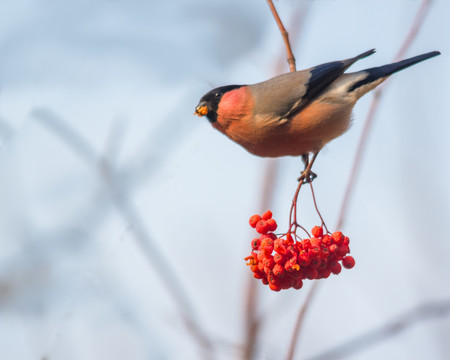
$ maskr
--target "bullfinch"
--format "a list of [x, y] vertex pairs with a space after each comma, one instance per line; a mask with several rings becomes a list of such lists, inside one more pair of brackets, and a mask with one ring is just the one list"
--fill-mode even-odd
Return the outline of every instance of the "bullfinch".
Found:
[[[350, 125], [352, 108], [359, 98], [380, 84], [394, 73], [422, 61], [441, 54], [435, 51], [416, 56], [399, 62], [351, 73], [344, 72], [357, 61], [375, 53], [373, 49], [352, 58], [322, 64], [309, 69], [283, 74], [253, 85], [231, 85], [215, 88], [204, 95], [195, 110], [195, 115], [207, 117], [212, 126], [253, 154], [264, 157], [301, 156], [305, 164], [303, 180], [310, 181], [315, 175], [310, 170], [317, 155], [325, 144], [346, 132]], [[309, 163], [309, 154], [314, 155]]]

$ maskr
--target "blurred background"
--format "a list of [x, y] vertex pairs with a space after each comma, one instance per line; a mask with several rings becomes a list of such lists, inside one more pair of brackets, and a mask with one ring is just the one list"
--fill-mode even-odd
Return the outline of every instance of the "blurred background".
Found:
[[[248, 225], [248, 218], [270, 206], [281, 230], [285, 230], [301, 164], [298, 158], [271, 160], [254, 157], [212, 128], [206, 119], [192, 116], [200, 96], [220, 85], [255, 83], [288, 70], [281, 36], [265, 1], [249, 0], [144, 1], [140, 0], [19, 0], [0, 3], [0, 349], [1, 359], [52, 359], [243, 359], [248, 337], [246, 303], [250, 289], [257, 298], [253, 306], [261, 322], [252, 359], [285, 359], [297, 314], [312, 284], [306, 280], [303, 290], [274, 293], [258, 282], [254, 287], [243, 258], [248, 255], [254, 232]], [[448, 138], [450, 131], [450, 1], [434, 0], [406, 57], [440, 49], [442, 55], [394, 75], [388, 82], [377, 113], [342, 231], [350, 237], [356, 268], [321, 281], [305, 319], [294, 359], [311, 359], [412, 312], [420, 318], [409, 327], [395, 326], [390, 336], [346, 355], [347, 359], [449, 359], [450, 320], [448, 306], [436, 316], [434, 305], [450, 302], [449, 269], [450, 242], [446, 227], [450, 213], [450, 145]], [[350, 57], [375, 47], [378, 53], [353, 65], [354, 71], [391, 62], [408, 34], [422, 0], [323, 0], [309, 1], [279, 0], [275, 4], [290, 33], [298, 69]], [[318, 157], [314, 171], [319, 174], [314, 184], [319, 207], [330, 229], [335, 229], [355, 152], [372, 97], [370, 93], [358, 102], [351, 131], [327, 146]], [[309, 229], [319, 223], [307, 187], [300, 195], [300, 222]], [[272, 178], [271, 192], [263, 189], [268, 176]], [[199, 344], [199, 338], [213, 346], [209, 351]]]

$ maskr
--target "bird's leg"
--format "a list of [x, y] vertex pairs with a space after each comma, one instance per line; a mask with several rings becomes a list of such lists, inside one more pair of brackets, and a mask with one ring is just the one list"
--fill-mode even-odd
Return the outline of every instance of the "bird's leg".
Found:
[[301, 175], [298, 179], [298, 181], [304, 180], [302, 181], [305, 183], [309, 183], [313, 181], [317, 176], [314, 172], [311, 171], [312, 166], [318, 154], [318, 150], [317, 152], [314, 152], [310, 162], [309, 159], [309, 154], [302, 154], [302, 160], [304, 164], [305, 168], [304, 169], [301, 173]]
[[301, 155], [302, 161], [304, 165], [304, 169], [305, 171], [309, 163], [309, 153], [305, 154], [303, 154]]

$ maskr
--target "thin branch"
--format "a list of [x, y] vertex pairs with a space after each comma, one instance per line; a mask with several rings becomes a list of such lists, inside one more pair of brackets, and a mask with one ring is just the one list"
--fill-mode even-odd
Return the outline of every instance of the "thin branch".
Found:
[[292, 360], [294, 355], [299, 335], [303, 326], [306, 313], [310, 305], [318, 283], [316, 280], [312, 284], [303, 304], [300, 309], [294, 329], [289, 347], [288, 353], [286, 359], [288, 360]]
[[203, 351], [204, 359], [213, 359], [213, 344], [203, 331], [197, 321], [196, 311], [185, 289], [182, 281], [170, 264], [166, 257], [149, 234], [138, 214], [121, 188], [117, 180], [117, 175], [106, 157], [99, 157], [91, 145], [79, 134], [60, 118], [47, 109], [33, 110], [32, 115], [60, 138], [78, 154], [90, 165], [99, 172], [99, 176], [107, 185], [116, 208], [128, 224], [132, 224], [134, 237], [138, 246], [160, 278], [174, 302], [180, 311], [182, 318], [190, 333], [200, 346]]
[[[246, 336], [243, 359], [253, 359], [255, 355], [255, 346], [261, 326], [261, 317], [257, 313], [258, 298], [257, 283], [253, 277], [249, 277], [247, 291], [245, 308], [246, 312]], [[262, 211], [267, 210], [272, 202], [274, 187], [279, 163], [277, 159], [273, 159], [268, 162], [265, 170], [264, 183], [262, 190], [262, 196], [261, 207]], [[295, 58], [292, 52], [288, 34], [282, 22], [272, 1], [268, 0], [268, 4], [281, 32], [286, 47], [288, 63], [291, 72], [296, 71]], [[303, 10], [300, 14], [294, 14], [294, 23], [298, 29], [301, 28], [297, 25], [302, 24], [307, 14], [307, 10]]]
[[[355, 186], [361, 165], [361, 162], [367, 145], [367, 141], [380, 101], [381, 95], [382, 95], [387, 83], [377, 88], [374, 92], [370, 107], [358, 145], [349, 178], [344, 195], [336, 228], [339, 229], [343, 226], [348, 210], [349, 203]], [[423, 0], [423, 1], [414, 19], [411, 27], [402, 45], [394, 58], [394, 62], [401, 59], [407, 51], [416, 37], [424, 21], [433, 0]]]
[[351, 356], [369, 347], [390, 339], [394, 336], [404, 332], [412, 326], [421, 322], [435, 318], [439, 319], [450, 315], [450, 300], [430, 302], [418, 306], [414, 309], [407, 312], [397, 318], [378, 328], [374, 329], [332, 349], [311, 358], [310, 360], [326, 360], [347, 359]]
[[267, 0], [267, 2], [281, 33], [286, 48], [287, 56], [287, 61], [289, 65], [290, 71], [292, 72], [296, 71], [296, 63], [295, 58], [292, 51], [289, 39], [289, 35], [284, 26], [282, 22], [274, 5], [272, 0]]

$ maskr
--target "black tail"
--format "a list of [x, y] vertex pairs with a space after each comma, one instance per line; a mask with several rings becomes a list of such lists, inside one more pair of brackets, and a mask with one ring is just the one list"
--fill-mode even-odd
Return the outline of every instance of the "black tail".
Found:
[[361, 54], [349, 59], [345, 60], [342, 61], [343, 64], [345, 64], [346, 68], [350, 67], [352, 64], [359, 60], [369, 56], [375, 53], [375, 49], [371, 49]]
[[378, 67], [362, 70], [369, 74], [366, 78], [354, 84], [347, 92], [351, 92], [356, 89], [363, 85], [368, 84], [377, 80], [383, 78], [387, 77], [394, 73], [404, 69], [424, 60], [440, 55], [440, 51], [433, 51], [394, 63]]

